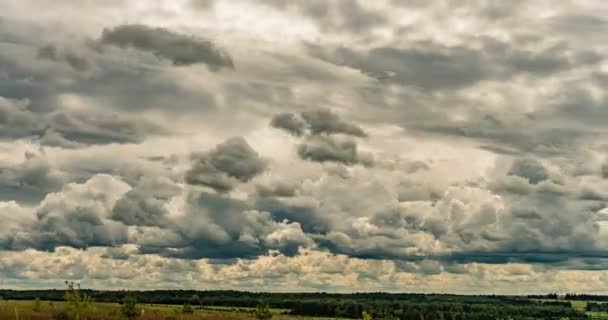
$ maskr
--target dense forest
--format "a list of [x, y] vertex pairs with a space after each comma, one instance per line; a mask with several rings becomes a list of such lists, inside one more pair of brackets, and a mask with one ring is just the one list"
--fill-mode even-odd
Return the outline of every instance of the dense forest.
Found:
[[[524, 320], [539, 319], [588, 319], [584, 312], [573, 309], [570, 304], [549, 299], [531, 299], [527, 297], [503, 296], [473, 296], [430, 294], [404, 294], [370, 293], [337, 294], [321, 293], [264, 293], [233, 291], [156, 290], [152, 291], [109, 291], [85, 290], [97, 302], [119, 302], [128, 295], [134, 295], [141, 303], [162, 304], [188, 304], [198, 306], [251, 307], [264, 303], [274, 308], [286, 309], [286, 313], [295, 315], [333, 317], [360, 318], [364, 311], [379, 319], [426, 320], [473, 320], [520, 319]], [[45, 300], [63, 300], [64, 290], [42, 290], [28, 291], [0, 290], [0, 297], [5, 299], [26, 300], [38, 299]], [[594, 304], [588, 304], [593, 308], [600, 308]]]

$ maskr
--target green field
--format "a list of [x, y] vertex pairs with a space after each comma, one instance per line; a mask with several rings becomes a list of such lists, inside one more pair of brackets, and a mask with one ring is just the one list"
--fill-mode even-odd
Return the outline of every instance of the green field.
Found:
[[[183, 314], [181, 306], [156, 304], [140, 304], [143, 308], [143, 314], [137, 319], [146, 320], [168, 320], [172, 319], [179, 320], [210, 320], [214, 319], [227, 320], [233, 320], [254, 319], [253, 312], [256, 308], [240, 307], [200, 306], [194, 308], [193, 314]], [[66, 307], [66, 302], [48, 301], [42, 301], [0, 300], [0, 319], [3, 320], [15, 319], [20, 320], [49, 320], [54, 319], [54, 315]], [[119, 303], [109, 303], [95, 302], [86, 310], [86, 319], [95, 320], [126, 319], [121, 315]], [[270, 309], [273, 315], [273, 319], [319, 320], [332, 319], [332, 318], [292, 316], [284, 314], [288, 309]]]
[[[504, 297], [421, 295], [352, 294], [347, 296], [328, 295], [322, 294], [294, 294], [290, 296], [278, 294], [264, 294], [267, 300], [255, 295], [257, 305], [264, 305], [267, 301], [271, 305], [283, 307], [264, 309], [276, 320], [309, 320], [342, 319], [340, 314], [347, 314], [352, 318], [361, 318], [363, 311], [377, 320], [491, 320], [503, 319], [524, 320], [608, 320], [608, 304], [590, 301], [577, 301]], [[80, 305], [81, 301], [90, 301], [90, 296], [83, 294], [79, 295], [80, 300], [69, 299], [69, 294], [64, 298], [71, 302], [59, 301], [16, 299], [0, 299], [0, 320], [74, 320], [126, 319], [123, 314], [124, 307], [129, 305], [138, 306], [139, 320], [193, 320], [197, 319], [254, 320], [262, 309], [252, 308], [252, 301], [243, 298], [250, 293], [228, 292], [201, 292], [198, 301], [213, 298], [216, 304], [232, 303], [227, 306], [213, 305], [203, 302], [193, 307], [182, 305], [175, 298], [180, 296], [191, 297], [191, 292], [140, 292], [140, 300], [162, 297], [164, 302], [154, 304], [144, 303], [121, 304], [112, 302], [86, 302]], [[101, 299], [109, 292], [91, 292]], [[29, 295], [31, 292], [11, 292], [15, 296]], [[345, 313], [353, 306], [357, 307], [356, 312]], [[52, 292], [53, 297], [60, 296], [61, 291]], [[113, 292], [110, 297], [118, 297], [118, 293]], [[74, 310], [78, 310], [79, 318], [75, 317]], [[83, 293], [78, 289], [70, 292]]]

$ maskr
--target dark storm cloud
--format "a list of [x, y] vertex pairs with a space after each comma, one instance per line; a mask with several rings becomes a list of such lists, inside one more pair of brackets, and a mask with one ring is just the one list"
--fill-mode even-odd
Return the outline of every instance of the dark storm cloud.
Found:
[[123, 25], [108, 29], [104, 29], [100, 41], [103, 44], [114, 45], [123, 48], [132, 47], [141, 50], [150, 52], [158, 56], [169, 60], [176, 65], [189, 65], [197, 63], [204, 63], [212, 70], [218, 70], [222, 68], [234, 68], [234, 64], [230, 55], [210, 41], [180, 34], [174, 32], [164, 28], [155, 28], [144, 25], [134, 24], [129, 25]]
[[217, 145], [215, 149], [206, 153], [192, 155], [192, 168], [186, 172], [185, 177], [186, 182], [193, 185], [203, 185], [212, 188], [219, 192], [225, 192], [230, 190], [239, 182], [246, 182], [264, 171], [267, 165], [266, 160], [262, 159], [256, 151], [250, 147], [248, 143], [241, 137], [235, 137], [227, 140], [222, 143]]
[[55, 44], [50, 44], [43, 46], [38, 49], [37, 58], [44, 59], [56, 62], [66, 63], [68, 65], [72, 68], [79, 71], [84, 71], [90, 69], [92, 64], [87, 57], [68, 51], [63, 51], [59, 49]]
[[360, 153], [357, 149], [357, 145], [355, 141], [346, 139], [342, 140], [331, 137], [321, 136], [317, 136], [298, 146], [298, 155], [303, 159], [318, 162], [335, 162], [342, 163], [347, 165], [360, 164], [367, 166], [371, 166], [373, 163], [373, 159], [370, 154]]

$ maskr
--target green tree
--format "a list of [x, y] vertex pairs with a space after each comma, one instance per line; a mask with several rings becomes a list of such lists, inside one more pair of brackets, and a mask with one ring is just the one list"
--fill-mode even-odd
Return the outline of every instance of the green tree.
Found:
[[130, 320], [136, 319], [140, 316], [142, 312], [142, 308], [141, 307], [137, 302], [137, 298], [131, 295], [127, 295], [123, 300], [123, 303], [121, 307], [121, 314], [126, 318]]
[[270, 310], [268, 305], [260, 303], [257, 307], [254, 313], [255, 318], [259, 320], [268, 320], [272, 318], [272, 314]]

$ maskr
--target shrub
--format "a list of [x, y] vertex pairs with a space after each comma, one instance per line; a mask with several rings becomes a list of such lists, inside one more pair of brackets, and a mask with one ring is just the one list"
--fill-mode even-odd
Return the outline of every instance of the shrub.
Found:
[[255, 318], [259, 320], [268, 320], [272, 318], [272, 314], [267, 304], [259, 304], [254, 313]]
[[42, 311], [41, 310], [41, 303], [39, 298], [36, 298], [34, 302], [33, 307], [32, 306], [33, 311], [38, 312]]
[[182, 313], [189, 314], [195, 313], [194, 312], [194, 311], [193, 307], [189, 304], [184, 304], [182, 308]]
[[137, 300], [134, 296], [130, 295], [123, 299], [121, 309], [121, 313], [125, 318], [130, 319], [130, 320], [135, 319], [141, 315], [142, 309], [140, 305], [138, 305]]

